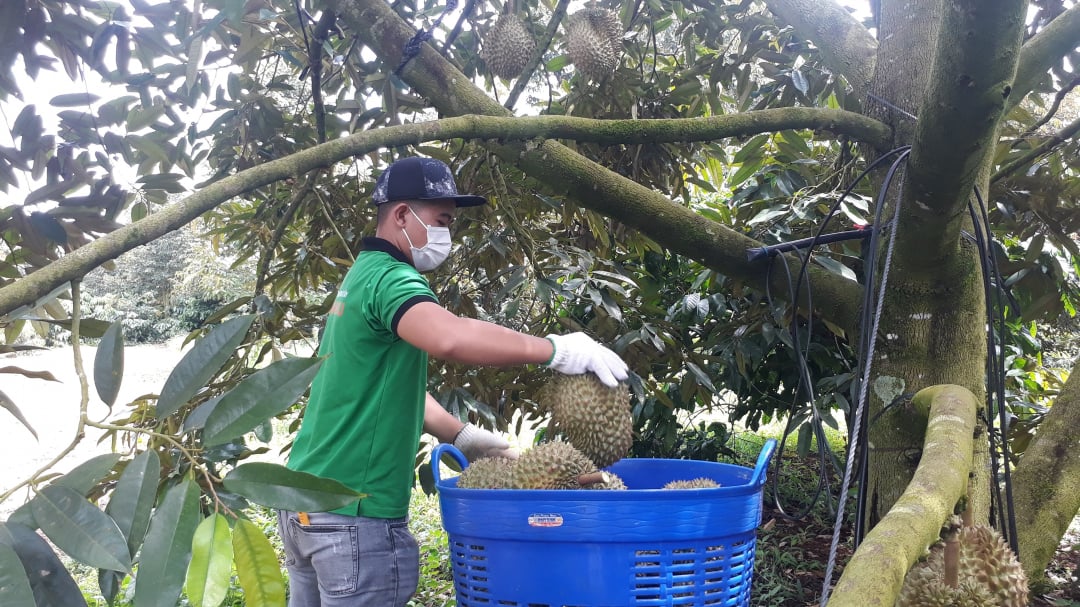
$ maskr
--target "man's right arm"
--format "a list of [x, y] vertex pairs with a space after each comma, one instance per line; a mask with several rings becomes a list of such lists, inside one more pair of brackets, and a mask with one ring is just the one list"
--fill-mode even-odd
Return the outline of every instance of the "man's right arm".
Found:
[[506, 366], [522, 364], [543, 364], [551, 360], [554, 351], [552, 343], [547, 339], [524, 334], [495, 324], [456, 316], [434, 302], [420, 302], [410, 307], [401, 317], [397, 325], [398, 336], [418, 348], [437, 358], [465, 364], [497, 366]]
[[573, 333], [566, 335], [550, 335], [545, 338], [540, 338], [515, 331], [490, 323], [456, 316], [435, 303], [427, 301], [413, 304], [401, 317], [397, 325], [397, 334], [411, 344], [438, 358], [466, 364], [500, 366], [520, 364], [545, 364], [555, 371], [571, 375], [592, 372], [606, 385], [613, 387], [628, 376], [627, 365], [619, 356], [583, 333]]

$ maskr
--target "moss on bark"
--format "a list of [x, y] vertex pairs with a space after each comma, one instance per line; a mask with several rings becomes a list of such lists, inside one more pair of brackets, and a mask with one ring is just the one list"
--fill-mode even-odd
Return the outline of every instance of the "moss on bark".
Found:
[[952, 514], [955, 504], [967, 493], [968, 476], [972, 463], [973, 431], [980, 399], [960, 385], [937, 385], [917, 392], [913, 400], [915, 409], [929, 410], [922, 456], [913, 478], [887, 515], [867, 536], [848, 562], [828, 604], [832, 607], [893, 607], [908, 570], [936, 538], [945, 519]]

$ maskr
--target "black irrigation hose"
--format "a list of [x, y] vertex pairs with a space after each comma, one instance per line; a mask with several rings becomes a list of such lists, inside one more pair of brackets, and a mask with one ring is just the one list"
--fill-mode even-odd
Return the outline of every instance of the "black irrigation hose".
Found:
[[[809, 349], [812, 343], [813, 303], [807, 270], [814, 247], [824, 242], [829, 236], [823, 233], [831, 220], [839, 210], [842, 203], [868, 174], [896, 154], [903, 154], [893, 164], [894, 169], [910, 150], [910, 146], [903, 146], [887, 152], [875, 160], [857, 176], [834, 203], [807, 247], [805, 256], [799, 255], [802, 261], [797, 281], [793, 284], [790, 270], [785, 257], [780, 255], [787, 277], [788, 291], [791, 296], [792, 308], [791, 334], [793, 347], [800, 374], [800, 387], [806, 391], [806, 402], [810, 404], [812, 428], [818, 440], [818, 454], [820, 465], [818, 486], [805, 510], [795, 515], [785, 512], [779, 500], [778, 482], [782, 465], [782, 455], [775, 458], [773, 463], [772, 490], [775, 508], [784, 519], [801, 520], [813, 509], [824, 492], [829, 491], [829, 513], [833, 514], [834, 510], [826, 473], [828, 465], [827, 445], [808, 367]], [[805, 353], [800, 346], [800, 342], [796, 308], [804, 281], [807, 287], [807, 340]], [[779, 452], [782, 454], [787, 438], [791, 435], [795, 409], [794, 404], [779, 445]], [[769, 286], [773, 265], [770, 263], [766, 280], [766, 298], [772, 308], [772, 295]], [[872, 240], [882, 227], [879, 221], [875, 221], [871, 234]], [[880, 218], [880, 209], [875, 213]]]
[[[973, 191], [979, 205], [979, 214], [969, 199], [968, 209], [973, 223], [974, 234], [979, 251], [983, 277], [987, 322], [987, 356], [986, 373], [988, 382], [986, 408], [984, 414], [990, 445], [993, 483], [991, 521], [1009, 543], [1012, 550], [1019, 556], [1012, 485], [1010, 455], [1007, 432], [1008, 423], [1005, 396], [1004, 346], [1006, 342], [1008, 329], [1006, 324], [1002, 293], [1004, 286], [996, 258], [991, 247], [992, 239], [987, 208], [977, 187]], [[993, 422], [994, 404], [995, 398], [999, 427], [995, 430]], [[999, 473], [1003, 470], [1005, 495], [1002, 499]]]

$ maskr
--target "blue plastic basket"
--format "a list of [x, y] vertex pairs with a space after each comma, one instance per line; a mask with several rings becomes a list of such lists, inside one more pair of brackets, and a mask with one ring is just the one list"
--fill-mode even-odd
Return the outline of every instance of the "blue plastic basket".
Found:
[[[441, 479], [437, 462], [444, 452], [466, 467], [465, 457], [450, 445], [437, 445], [432, 456], [444, 527], [448, 535], [454, 583], [459, 607], [567, 607], [744, 606], [749, 604], [757, 528], [760, 523], [765, 472], [777, 443], [774, 439], [765, 443], [754, 468], [702, 461], [659, 459], [624, 459], [607, 468], [626, 482], [627, 491], [581, 490], [496, 490], [456, 488], [457, 478]], [[666, 482], [708, 477], [722, 485], [715, 489], [661, 490]]]

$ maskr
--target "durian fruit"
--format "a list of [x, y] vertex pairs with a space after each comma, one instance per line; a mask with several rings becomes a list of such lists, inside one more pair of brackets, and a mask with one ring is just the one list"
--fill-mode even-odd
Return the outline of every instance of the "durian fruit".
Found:
[[688, 489], [711, 488], [719, 487], [720, 485], [712, 479], [702, 477], [689, 480], [678, 480], [672, 481], [664, 485], [663, 489]]
[[568, 441], [601, 468], [606, 467], [626, 456], [633, 441], [628, 386], [622, 382], [615, 388], [606, 387], [592, 372], [579, 375], [555, 375], [544, 387], [539, 396], [540, 402], [551, 412], [553, 429], [564, 435]]
[[959, 607], [1023, 607], [1027, 605], [1028, 587], [1026, 577], [1019, 562], [1001, 535], [987, 525], [962, 526], [956, 531], [959, 547], [957, 588], [952, 588], [944, 581], [945, 563], [945, 542], [939, 542], [932, 546], [927, 558], [914, 566], [908, 574], [896, 605], [900, 607], [952, 606]]
[[591, 5], [570, 16], [566, 23], [567, 52], [575, 68], [587, 76], [597, 79], [614, 71], [619, 63], [623, 30], [618, 14], [610, 10]]
[[603, 481], [603, 475], [592, 461], [568, 442], [554, 441], [538, 445], [526, 451], [515, 461], [512, 469], [511, 482], [512, 487], [518, 489], [578, 489]]
[[504, 489], [511, 488], [511, 475], [514, 462], [511, 458], [499, 457], [489, 457], [476, 460], [464, 469], [458, 479], [457, 486], [461, 488], [482, 489]]
[[499, 78], [510, 79], [519, 76], [535, 53], [536, 43], [521, 19], [513, 13], [512, 3], [507, 3], [507, 12], [503, 13], [483, 38], [483, 46], [480, 56], [485, 62], [490, 72]]

